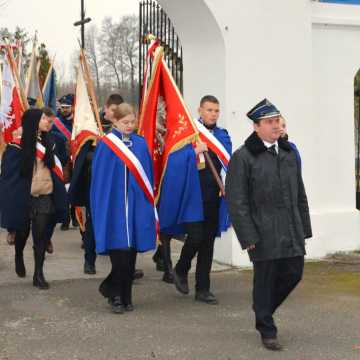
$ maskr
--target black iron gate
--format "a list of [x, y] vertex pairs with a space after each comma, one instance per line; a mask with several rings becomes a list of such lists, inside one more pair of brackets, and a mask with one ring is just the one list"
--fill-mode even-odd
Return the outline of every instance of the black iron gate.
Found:
[[145, 69], [147, 50], [148, 52], [149, 42], [147, 39], [147, 35], [152, 34], [159, 40], [162, 47], [164, 48], [165, 60], [179, 89], [183, 94], [183, 53], [181, 44], [178, 36], [171, 21], [165, 12], [156, 0], [143, 0], [139, 2], [139, 73], [140, 95], [141, 96]]
[[356, 189], [356, 208], [360, 211], [360, 73], [359, 71], [355, 78], [354, 89], [354, 101], [355, 125], [355, 167]]

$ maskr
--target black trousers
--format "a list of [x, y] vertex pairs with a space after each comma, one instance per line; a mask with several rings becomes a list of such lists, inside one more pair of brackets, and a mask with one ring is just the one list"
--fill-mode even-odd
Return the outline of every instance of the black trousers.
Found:
[[283, 302], [300, 281], [302, 277], [304, 265], [304, 256], [272, 260], [254, 262], [253, 303], [253, 309], [255, 313], [256, 321], [256, 328], [260, 333], [263, 338], [275, 338], [277, 335], [277, 329], [274, 322], [273, 315], [276, 310]]
[[186, 229], [188, 236], [185, 240], [178, 263], [175, 268], [176, 272], [180, 275], [187, 275], [191, 267], [191, 263], [194, 257], [197, 255], [196, 275], [196, 283], [195, 287], [196, 291], [210, 291], [210, 275], [213, 258], [214, 247], [214, 243], [218, 227], [219, 217], [219, 202], [218, 202], [204, 203], [204, 221], [200, 222], [189, 223], [186, 225]]
[[111, 298], [117, 296], [121, 296], [122, 302], [126, 305], [131, 303], [131, 292], [135, 268], [136, 258], [137, 252], [133, 249], [128, 250], [113, 250], [109, 251], [109, 254], [112, 267], [111, 271], [107, 278], [101, 283], [99, 290], [102, 295], [107, 298]]
[[91, 215], [90, 208], [86, 207], [86, 216], [85, 231], [83, 235], [84, 250], [84, 254], [85, 262], [93, 266], [95, 265], [96, 257], [96, 246], [94, 234], [93, 230], [92, 219]]

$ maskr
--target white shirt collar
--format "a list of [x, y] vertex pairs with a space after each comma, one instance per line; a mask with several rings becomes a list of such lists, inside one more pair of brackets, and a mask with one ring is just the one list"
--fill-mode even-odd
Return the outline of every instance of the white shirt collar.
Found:
[[269, 148], [274, 145], [275, 145], [275, 149], [278, 154], [279, 152], [279, 150], [278, 141], [273, 142], [275, 143], [270, 143], [264, 140], [263, 141], [264, 145], [268, 148]]

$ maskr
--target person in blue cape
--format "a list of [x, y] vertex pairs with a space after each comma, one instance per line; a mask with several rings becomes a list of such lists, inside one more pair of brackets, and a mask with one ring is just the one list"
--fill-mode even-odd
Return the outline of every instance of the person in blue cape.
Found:
[[[130, 152], [141, 165], [150, 187], [153, 187], [153, 175], [152, 162], [146, 142], [143, 138], [133, 133], [136, 123], [135, 111], [129, 104], [123, 103], [113, 112], [114, 129], [99, 142], [96, 148], [92, 163], [92, 171], [90, 195], [90, 203], [97, 253], [101, 255], [109, 255], [112, 267], [109, 275], [100, 285], [99, 291], [108, 300], [113, 312], [120, 313], [133, 310], [132, 297], [132, 287], [135, 265], [136, 253], [149, 251], [155, 249], [156, 237], [156, 223], [154, 205], [147, 197], [130, 164], [120, 157], [114, 150], [119, 142], [126, 145]], [[122, 155], [124, 151], [118, 150]]]
[[[195, 300], [210, 304], [217, 304], [217, 300], [210, 290], [210, 274], [213, 257], [214, 243], [216, 236], [218, 236], [230, 226], [229, 218], [224, 200], [220, 195], [219, 187], [207, 163], [203, 169], [198, 170], [197, 163], [197, 156], [207, 150], [219, 176], [223, 168], [223, 165], [216, 154], [207, 148], [206, 144], [199, 142], [195, 149], [190, 144], [170, 155], [162, 185], [158, 204], [160, 224], [160, 238], [163, 247], [164, 261], [167, 267], [171, 269], [170, 256], [170, 240], [174, 235], [187, 234], [181, 254], [172, 274], [176, 289], [183, 294], [189, 294], [188, 275], [193, 258], [197, 256], [195, 295]], [[203, 124], [221, 143], [231, 155], [231, 140], [226, 130], [217, 126], [217, 121], [219, 117], [219, 102], [217, 98], [211, 95], [206, 95], [201, 99], [199, 108], [200, 120]]]
[[[23, 255], [23, 251], [30, 232], [30, 226], [32, 231], [35, 266], [33, 280], [33, 285], [41, 289], [48, 289], [49, 285], [44, 276], [43, 269], [45, 254], [49, 241], [47, 234], [47, 227], [55, 216], [57, 222], [63, 221], [66, 213], [66, 191], [60, 172], [54, 170], [56, 164], [54, 155], [55, 149], [55, 144], [49, 132], [52, 125], [52, 117], [46, 115], [46, 111], [38, 109], [31, 109], [24, 112], [22, 119], [22, 133], [21, 140], [8, 145], [2, 159], [0, 181], [0, 220], [2, 228], [11, 229], [15, 232], [15, 269], [18, 277], [26, 277], [26, 270]], [[41, 144], [45, 151], [44, 158], [39, 158], [37, 154], [37, 143]]]
[[[73, 168], [69, 190], [68, 194], [70, 203], [74, 207], [85, 207], [85, 230], [82, 234], [82, 238], [84, 250], [84, 273], [90, 275], [96, 274], [96, 268], [95, 264], [96, 260], [96, 248], [90, 208], [90, 194], [91, 172], [92, 161], [95, 148], [92, 140], [88, 140], [81, 148], [75, 160]], [[117, 106], [124, 102], [124, 101], [120, 94], [111, 94], [108, 98], [105, 105], [107, 117], [106, 125], [103, 129], [105, 133], [111, 131], [110, 123], [111, 125], [112, 111], [107, 110], [110, 108], [117, 108]], [[104, 125], [103, 120], [101, 125]]]

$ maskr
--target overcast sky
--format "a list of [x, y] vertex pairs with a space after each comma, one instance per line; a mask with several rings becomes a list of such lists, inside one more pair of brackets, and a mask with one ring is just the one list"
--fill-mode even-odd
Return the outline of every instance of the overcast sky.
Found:
[[[26, 29], [32, 37], [36, 29], [38, 32], [38, 38], [40, 42], [44, 42], [49, 49], [51, 54], [56, 54], [56, 62], [61, 63], [66, 63], [66, 69], [68, 74], [68, 66], [71, 54], [73, 50], [78, 48], [78, 39], [80, 39], [80, 31], [79, 27], [74, 28], [73, 23], [80, 19], [80, 0], [7, 0], [5, 6], [0, 9], [0, 27], [8, 27], [10, 31], [13, 31], [17, 25]], [[93, 22], [100, 27], [103, 17], [110, 16], [114, 18], [129, 14], [138, 14], [138, 0], [85, 0], [85, 4], [86, 16], [91, 17]]]

